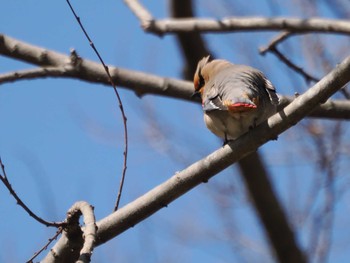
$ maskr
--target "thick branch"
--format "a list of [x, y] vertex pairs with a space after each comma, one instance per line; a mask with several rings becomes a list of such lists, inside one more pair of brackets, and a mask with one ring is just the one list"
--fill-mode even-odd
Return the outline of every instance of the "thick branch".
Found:
[[98, 228], [96, 245], [100, 245], [115, 237], [150, 216], [199, 184], [207, 181], [212, 177], [235, 162], [253, 152], [260, 146], [271, 139], [276, 137], [302, 119], [315, 107], [320, 103], [328, 98], [345, 84], [350, 81], [350, 76], [348, 73], [350, 69], [350, 57], [348, 57], [331, 72], [315, 85], [306, 92], [295, 99], [292, 103], [260, 125], [238, 139], [219, 149], [203, 159], [193, 164], [182, 171], [177, 173], [168, 180], [129, 204], [96, 223]]
[[[238, 162], [242, 176], [247, 187], [260, 219], [264, 226], [264, 230], [269, 238], [271, 246], [275, 252], [280, 262], [287, 263], [306, 262], [303, 254], [297, 244], [293, 231], [290, 226], [287, 218], [271, 184], [264, 164], [261, 159], [260, 155], [256, 154], [250, 154]], [[251, 168], [253, 164], [255, 168]]]
[[[215, 57], [213, 53], [208, 48], [205, 42], [199, 32], [187, 32], [185, 33], [180, 33], [176, 34], [176, 38], [185, 61], [184, 65], [183, 76], [186, 80], [192, 80], [197, 66], [198, 61], [209, 54], [210, 54], [212, 59]], [[171, 15], [175, 18], [186, 18], [194, 16], [193, 5], [193, 1], [189, 0], [174, 0], [170, 2], [170, 9]]]
[[[43, 69], [36, 69], [0, 74], [0, 84], [18, 80], [31, 79], [35, 77], [53, 77], [72, 78], [95, 83], [104, 84], [110, 86], [108, 79], [101, 64], [88, 60], [79, 58], [79, 63], [72, 63], [72, 56], [67, 55], [28, 44], [18, 40], [0, 34], [0, 54], [39, 66], [44, 67]], [[137, 71], [130, 70], [109, 66], [113, 80], [120, 86], [132, 90], [139, 96], [147, 94], [153, 94], [192, 101], [191, 96], [193, 92], [193, 85], [191, 82], [170, 78], [165, 78]], [[319, 106], [309, 115], [312, 117], [318, 117], [344, 119], [350, 119], [350, 102], [344, 101], [330, 101]], [[280, 109], [284, 107], [293, 100], [289, 97], [281, 96], [282, 100]], [[12, 76], [19, 74], [21, 78], [17, 79]]]

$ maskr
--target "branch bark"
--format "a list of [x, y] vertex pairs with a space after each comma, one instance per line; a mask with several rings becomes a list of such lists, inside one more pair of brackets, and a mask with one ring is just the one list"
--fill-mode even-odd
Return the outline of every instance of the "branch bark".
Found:
[[[110, 86], [109, 81], [101, 64], [96, 62], [76, 57], [77, 55], [71, 56], [29, 44], [7, 36], [0, 34], [0, 54], [32, 64], [42, 67], [40, 68], [15, 72], [0, 74], [0, 85], [9, 82], [27, 79], [52, 77], [80, 79], [88, 82], [102, 84]], [[152, 94], [175, 98], [193, 102], [195, 101], [190, 98], [193, 92], [193, 86], [192, 82], [169, 78], [160, 77], [156, 75], [148, 74], [142, 72], [109, 66], [110, 72], [113, 79], [118, 85], [133, 91], [139, 96], [148, 94]], [[320, 118], [350, 119], [350, 102], [346, 101], [329, 101], [318, 106], [309, 116]], [[280, 110], [293, 100], [291, 97], [281, 96]], [[21, 76], [16, 79], [16, 75]]]

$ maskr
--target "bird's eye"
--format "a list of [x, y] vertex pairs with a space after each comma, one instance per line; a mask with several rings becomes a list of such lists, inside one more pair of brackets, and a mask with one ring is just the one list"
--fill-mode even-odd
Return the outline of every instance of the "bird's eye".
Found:
[[198, 75], [199, 75], [198, 89], [202, 88], [205, 84], [205, 81], [200, 71]]

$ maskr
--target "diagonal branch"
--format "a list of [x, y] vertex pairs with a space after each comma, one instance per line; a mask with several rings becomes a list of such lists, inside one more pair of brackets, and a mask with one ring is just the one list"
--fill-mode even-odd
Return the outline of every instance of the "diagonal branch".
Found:
[[269, 50], [274, 54], [283, 62], [290, 68], [294, 70], [294, 71], [298, 73], [305, 78], [306, 82], [310, 84], [311, 81], [315, 82], [319, 81], [319, 79], [306, 72], [304, 69], [298, 66], [294, 63], [281, 52], [279, 51], [277, 47], [274, 47]]
[[259, 51], [261, 55], [265, 55], [268, 51], [274, 54], [284, 63], [290, 68], [305, 78], [305, 79], [308, 84], [312, 81], [315, 82], [319, 81], [319, 79], [306, 72], [304, 69], [298, 66], [294, 63], [277, 48], [277, 45], [288, 38], [292, 35], [291, 32], [286, 31], [280, 34], [273, 39], [271, 41], [268, 45], [268, 46], [260, 48]]
[[[266, 46], [259, 49], [260, 55], [264, 55], [268, 52], [270, 52], [274, 54], [284, 63], [293, 70], [299, 74], [304, 77], [305, 81], [309, 84], [311, 81], [315, 82], [319, 81], [319, 79], [313, 76], [304, 70], [304, 69], [297, 65], [293, 62], [277, 48], [277, 45], [293, 35], [291, 32], [285, 31], [287, 32], [283, 32], [271, 40], [269, 44]], [[350, 100], [350, 95], [347, 91], [345, 86], [340, 90], [343, 95], [344, 95], [346, 99]]]
[[[163, 183], [134, 201], [128, 204], [112, 214], [97, 222], [97, 237], [96, 246], [100, 245], [115, 237], [153, 214], [193, 188], [202, 183], [207, 181], [213, 176], [247, 155], [271, 139], [276, 137], [283, 132], [298, 122], [308, 114], [316, 106], [326, 100], [340, 88], [350, 81], [350, 76], [348, 73], [350, 69], [350, 57], [348, 57], [332, 71], [302, 95], [298, 96], [295, 100], [282, 110], [271, 117], [268, 120], [238, 139], [221, 148], [199, 161], [179, 172]], [[63, 247], [56, 246], [56, 249], [68, 249]]]
[[261, 55], [264, 55], [273, 48], [277, 46], [277, 44], [278, 44], [284, 41], [288, 38], [292, 36], [294, 34], [292, 34], [288, 31], [287, 31], [280, 33], [280, 34], [273, 38], [267, 46], [259, 48], [259, 51]]

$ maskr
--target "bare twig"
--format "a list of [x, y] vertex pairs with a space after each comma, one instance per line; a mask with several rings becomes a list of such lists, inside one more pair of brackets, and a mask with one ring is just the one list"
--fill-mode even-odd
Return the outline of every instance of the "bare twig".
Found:
[[[260, 55], [264, 55], [268, 52], [270, 52], [276, 55], [283, 62], [289, 67], [304, 77], [307, 83], [311, 81], [317, 82], [319, 79], [311, 75], [304, 70], [300, 67], [298, 66], [289, 59], [281, 52], [278, 50], [277, 45], [288, 38], [293, 35], [291, 32], [285, 31], [287, 32], [283, 32], [270, 41], [270, 43], [266, 46], [259, 49]], [[344, 96], [346, 99], [350, 99], [350, 95], [347, 90], [344, 86], [340, 91]]]
[[[55, 77], [72, 78], [95, 83], [110, 85], [109, 81], [104, 70], [102, 69], [100, 64], [89, 60], [80, 58], [79, 66], [75, 66], [70, 56], [60, 53], [35, 46], [0, 34], [0, 54], [42, 67], [49, 67], [49, 70], [38, 71], [42, 74], [40, 77]], [[155, 75], [109, 66], [112, 79], [122, 87], [132, 90], [139, 96], [149, 94], [153, 94], [195, 102], [191, 97], [193, 93], [193, 83], [189, 81], [185, 81], [171, 78], [166, 78]], [[345, 101], [329, 100], [329, 101], [316, 107], [314, 111], [309, 114], [310, 117], [340, 119], [350, 119], [350, 101]], [[280, 110], [290, 103], [294, 98], [281, 95], [279, 109]], [[57, 76], [55, 70], [51, 71], [50, 68], [57, 68], [64, 69], [61, 76]], [[0, 76], [0, 83], [6, 83], [6, 81]], [[23, 74], [21, 80], [25, 79], [29, 75]], [[67, 67], [67, 63], [73, 66], [74, 70]], [[8, 72], [6, 75], [12, 74]], [[10, 80], [15, 82], [15, 79]]]
[[281, 33], [271, 40], [269, 44], [267, 46], [259, 48], [259, 51], [261, 55], [265, 55], [266, 53], [266, 52], [270, 51], [280, 43], [285, 40], [291, 36], [292, 36], [292, 33], [288, 31]]
[[43, 251], [47, 249], [50, 244], [55, 240], [56, 240], [58, 236], [62, 233], [63, 229], [62, 227], [59, 227], [57, 231], [53, 237], [51, 238], [49, 238], [48, 242], [39, 250], [36, 252], [34, 254], [27, 262], [28, 263], [32, 263], [35, 258], [40, 255]]
[[61, 227], [66, 225], [66, 222], [53, 222], [47, 221], [35, 214], [21, 199], [17, 194], [10, 183], [6, 174], [5, 168], [0, 156], [0, 164], [2, 172], [2, 176], [0, 173], [0, 179], [3, 183], [10, 193], [14, 198], [19, 206], [21, 206], [29, 215], [30, 216], [38, 222], [46, 226], [51, 227]]
[[124, 133], [124, 154], [123, 152], [124, 157], [122, 173], [121, 179], [116, 201], [114, 208], [115, 212], [118, 208], [124, 184], [126, 173], [127, 167], [128, 145], [128, 139], [127, 118], [124, 109], [123, 104], [115, 83], [111, 75], [108, 67], [107, 67], [98, 51], [87, 32], [81, 22], [80, 16], [79, 18], [74, 10], [74, 9], [69, 0], [66, 0], [72, 12], [83, 32], [89, 42], [90, 45], [99, 59], [108, 77], [108, 79], [110, 83], [114, 90], [119, 106], [123, 121]]
[[269, 50], [274, 54], [283, 62], [289, 67], [304, 77], [307, 83], [310, 83], [311, 81], [315, 82], [319, 81], [319, 79], [311, 75], [301, 68], [294, 63], [278, 50], [277, 47], [273, 47]]
[[[328, 98], [344, 85], [350, 81], [350, 76], [348, 73], [350, 69], [350, 57], [348, 57], [318, 83], [297, 98], [282, 111], [270, 117], [267, 121], [236, 140], [223, 147], [178, 173], [160, 185], [112, 214], [97, 222], [97, 233], [96, 246], [106, 242], [135, 225], [167, 205], [176, 199], [201, 183], [206, 181], [241, 158], [256, 150], [260, 146], [284, 131], [294, 125], [303, 118], [317, 105]], [[62, 247], [55, 248], [64, 250], [69, 248], [63, 245], [64, 242], [59, 240]]]

